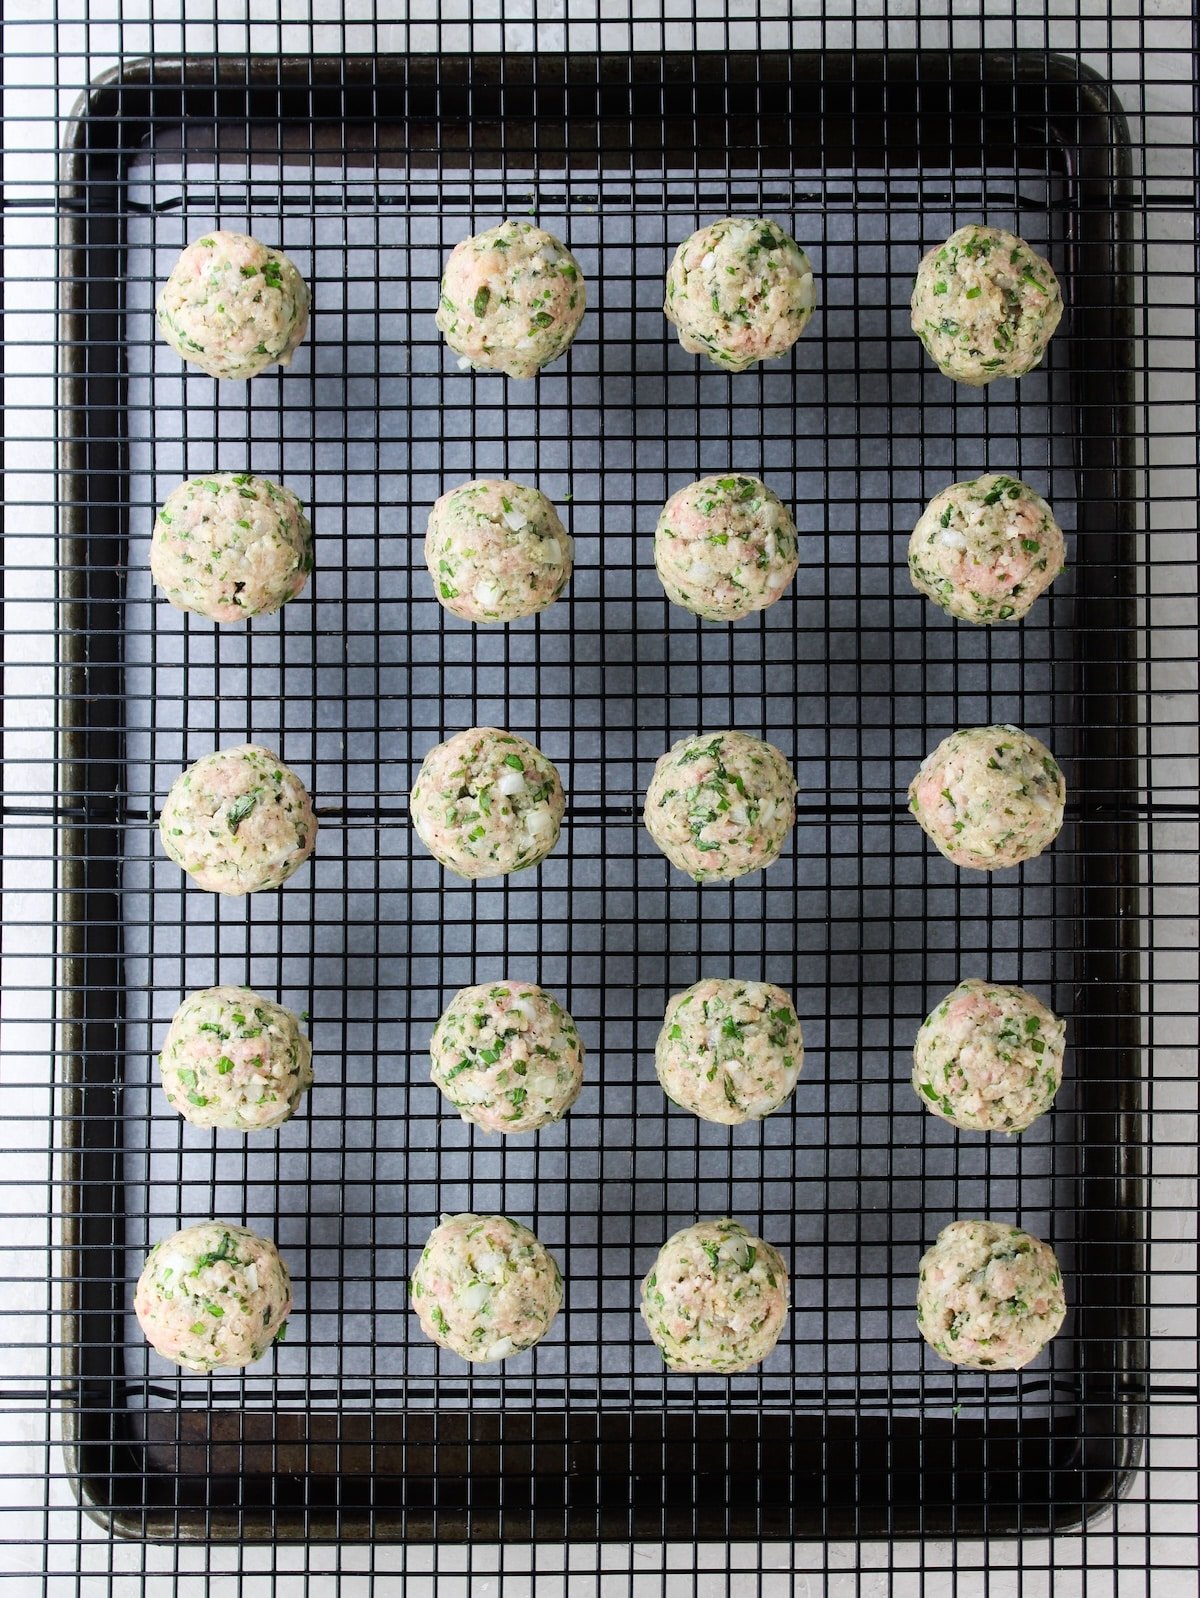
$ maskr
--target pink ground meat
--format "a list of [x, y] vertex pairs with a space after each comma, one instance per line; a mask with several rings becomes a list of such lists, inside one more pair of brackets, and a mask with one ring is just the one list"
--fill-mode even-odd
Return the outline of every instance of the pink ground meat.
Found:
[[770, 744], [735, 730], [681, 739], [659, 759], [646, 795], [644, 821], [651, 838], [673, 864], [699, 881], [734, 878], [767, 867], [777, 858], [794, 823], [796, 782], [782, 754]]
[[280, 887], [307, 859], [315, 845], [317, 822], [308, 793], [296, 775], [271, 751], [252, 744], [213, 752], [187, 769], [174, 783], [158, 820], [163, 849], [203, 890], [233, 896]]
[[798, 564], [798, 534], [793, 520], [776, 495], [758, 479], [741, 473], [710, 476], [677, 491], [666, 503], [656, 526], [654, 548], [656, 567], [670, 600], [711, 621], [735, 621], [764, 609], [780, 598], [795, 574]]
[[158, 326], [164, 338], [183, 359], [218, 379], [248, 379], [272, 364], [287, 366], [308, 329], [309, 291], [296, 267], [282, 251], [265, 246], [249, 235], [215, 230], [185, 248], [159, 296], [156, 309]]
[[910, 810], [941, 853], [958, 866], [988, 871], [1015, 866], [1040, 854], [1055, 839], [1063, 824], [1066, 794], [1065, 779], [1048, 749], [1038, 739], [1016, 727], [1004, 724], [988, 727], [964, 729], [949, 735], [924, 761], [909, 787]]
[[786, 1266], [777, 1250], [736, 1221], [727, 1219], [697, 1222], [668, 1238], [642, 1284], [642, 1317], [668, 1368], [676, 1372], [732, 1374], [760, 1364], [777, 1344], [789, 1308], [789, 1281]]
[[946, 1227], [920, 1261], [916, 1316], [922, 1335], [942, 1358], [953, 1364], [988, 1370], [1017, 1370], [1029, 1363], [1059, 1331], [1067, 1311], [1061, 1273], [1055, 1255], [1045, 1243], [1014, 1226], [983, 1220], [957, 1220]]
[[948, 613], [966, 621], [984, 625], [1021, 619], [1064, 568], [1064, 537], [1047, 503], [1022, 481], [1003, 474], [989, 474], [978, 479], [951, 485], [934, 497], [919, 520], [910, 539], [908, 562], [913, 585]]
[[728, 371], [742, 371], [757, 362], [781, 355], [802, 335], [815, 307], [814, 278], [807, 255], [777, 223], [763, 218], [729, 217], [700, 229], [679, 245], [667, 274], [664, 315], [678, 327], [681, 346], [690, 353], [703, 354]]
[[162, 1357], [199, 1374], [218, 1368], [239, 1368], [262, 1358], [273, 1342], [283, 1340], [292, 1303], [290, 1276], [273, 1243], [236, 1224], [214, 1220], [189, 1227], [157, 1243], [150, 1252], [134, 1293], [134, 1310], [147, 1339]]
[[938, 1004], [920, 1028], [914, 1048], [913, 1086], [930, 1112], [965, 1130], [1008, 1133], [1022, 1132], [1049, 1108], [1062, 1081], [1065, 1025], [1034, 996], [1020, 988], [967, 978]]
[[573, 341], [586, 308], [586, 285], [579, 263], [569, 249], [551, 234], [528, 222], [510, 221], [459, 242], [448, 259], [441, 284], [436, 321], [450, 347], [460, 355], [460, 364], [486, 370], [500, 370], [517, 379], [532, 379], [542, 367], [559, 357]]
[[470, 728], [432, 749], [425, 758], [412, 791], [409, 813], [423, 843], [441, 864], [466, 879], [499, 876], [536, 865], [555, 848], [566, 803], [560, 779], [554, 764], [529, 742], [511, 733], [496, 728]]
[[440, 603], [459, 618], [476, 623], [508, 623], [541, 612], [560, 595], [571, 577], [574, 545], [550, 501], [536, 489], [506, 480], [473, 480], [443, 495], [433, 506], [426, 531], [425, 557]]

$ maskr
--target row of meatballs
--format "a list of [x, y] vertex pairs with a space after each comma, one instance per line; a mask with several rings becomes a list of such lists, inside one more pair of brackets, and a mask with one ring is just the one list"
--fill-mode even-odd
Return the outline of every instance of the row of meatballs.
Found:
[[[1038, 365], [1063, 313], [1061, 290], [1052, 266], [1015, 233], [972, 223], [926, 254], [917, 268], [911, 298], [911, 325], [943, 374], [972, 386], [1023, 375]], [[458, 243], [445, 263], [435, 321], [462, 367], [529, 380], [568, 349], [586, 313], [587, 289], [580, 262], [558, 238], [528, 222], [509, 220]], [[733, 373], [784, 354], [805, 331], [816, 305], [815, 277], [807, 253], [776, 222], [765, 218], [727, 217], [700, 228], [678, 246], [666, 272], [664, 314], [677, 329], [682, 347]], [[284, 253], [238, 232], [214, 231], [185, 248], [156, 300], [159, 331], [183, 359], [219, 379], [247, 379], [275, 364], [287, 366], [307, 331], [311, 295], [301, 273]]]
[[[543, 752], [516, 734], [494, 728], [468, 728], [428, 751], [410, 795], [410, 817], [421, 842], [444, 867], [467, 880], [503, 876], [539, 865], [557, 845], [567, 802], [557, 767]], [[796, 780], [786, 758], [774, 745], [737, 729], [684, 737], [659, 758], [646, 793], [642, 818], [650, 837], [672, 864], [700, 883], [734, 879], [768, 867], [778, 858], [795, 821]], [[212, 752], [185, 770], [174, 782], [159, 816], [159, 833], [164, 850], [202, 889], [233, 897], [281, 886], [309, 858], [319, 827], [309, 794], [298, 776], [267, 748], [250, 744]], [[1041, 740], [1012, 725], [998, 724], [954, 731], [928, 755], [909, 784], [909, 809], [943, 855], [959, 867], [988, 871], [1012, 867], [1039, 855], [1059, 833], [1065, 816], [1066, 786], [1061, 769]]]
[[[193, 1373], [246, 1366], [285, 1338], [293, 1300], [290, 1275], [273, 1242], [233, 1223], [212, 1219], [165, 1238], [151, 1249], [135, 1292], [135, 1312], [148, 1340], [159, 1354]], [[789, 1275], [781, 1252], [730, 1217], [698, 1222], [667, 1238], [641, 1285], [641, 1315], [669, 1370], [689, 1374], [732, 1374], [761, 1364], [781, 1336], [790, 1304]], [[1016, 1370], [1032, 1360], [1061, 1328], [1066, 1308], [1060, 1268], [1050, 1247], [1017, 1227], [984, 1220], [957, 1220], [946, 1227], [919, 1262], [917, 1324], [926, 1341], [949, 1363], [985, 1370]], [[553, 1256], [529, 1228], [508, 1216], [467, 1213], [442, 1217], [420, 1254], [409, 1283], [411, 1305], [431, 1340], [474, 1364], [499, 1361], [531, 1347], [544, 1336], [564, 1302], [563, 1274]]]
[[[223, 624], [273, 614], [302, 591], [314, 566], [313, 532], [301, 503], [291, 491], [261, 476], [227, 473], [189, 479], [174, 490], [158, 511], [151, 536], [150, 565], [155, 581], [173, 606]], [[1065, 539], [1049, 505], [1033, 488], [1009, 474], [994, 473], [948, 486], [932, 498], [912, 531], [907, 564], [914, 587], [958, 619], [985, 625], [1021, 619], [1064, 568]], [[507, 480], [472, 480], [443, 494], [430, 509], [423, 551], [435, 595], [447, 612], [474, 624], [507, 624], [541, 613], [563, 593], [573, 573], [574, 543], [552, 502], [536, 488]], [[707, 621], [735, 622], [766, 609], [783, 596], [800, 566], [796, 521], [775, 493], [754, 475], [732, 472], [705, 477], [672, 494], [657, 519], [653, 544], [656, 569], [669, 600]]]
[[[432, 1081], [466, 1121], [489, 1133], [524, 1135], [563, 1119], [584, 1084], [584, 1048], [572, 1016], [537, 983], [500, 978], [458, 991], [435, 1025], [429, 1045]], [[925, 1107], [962, 1130], [1011, 1134], [1025, 1131], [1049, 1108], [1062, 1081], [1065, 1025], [1030, 992], [969, 977], [938, 1003], [919, 1029], [913, 1052], [912, 1086]], [[174, 1109], [195, 1126], [247, 1133], [278, 1128], [293, 1115], [313, 1081], [311, 1046], [293, 1012], [243, 987], [218, 986], [188, 996], [174, 1016], [158, 1059], [163, 1089]], [[772, 983], [708, 977], [670, 998], [656, 1044], [655, 1063], [660, 1084], [671, 1102], [707, 1121], [731, 1126], [764, 1119], [790, 1100], [803, 1067], [802, 1026], [790, 995]]]

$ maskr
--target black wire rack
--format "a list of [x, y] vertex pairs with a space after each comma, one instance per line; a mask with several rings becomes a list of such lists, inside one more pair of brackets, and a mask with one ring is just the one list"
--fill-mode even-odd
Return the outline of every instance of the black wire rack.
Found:
[[[1155, 194], [1113, 88], [1076, 58], [1042, 51], [797, 50], [359, 55], [124, 56], [61, 124], [58, 546], [52, 629], [7, 627], [10, 662], [52, 638], [58, 670], [52, 810], [42, 808], [23, 725], [6, 724], [7, 855], [52, 817], [58, 906], [54, 1137], [43, 1193], [57, 1230], [44, 1376], [13, 1387], [12, 1412], [45, 1414], [44, 1574], [84, 1561], [82, 1518], [58, 1547], [51, 1511], [69, 1485], [105, 1544], [224, 1544], [282, 1582], [281, 1544], [430, 1544], [465, 1577], [487, 1568], [479, 1545], [679, 1544], [752, 1544], [760, 1584], [779, 1544], [865, 1543], [928, 1539], [1020, 1548], [1037, 1535], [1079, 1533], [1145, 1487], [1152, 1390], [1194, 1427], [1194, 1362], [1154, 1363], [1147, 1310], [1174, 1290], [1147, 1268], [1154, 1046], [1176, 1041], [1144, 996], [1176, 923], [1153, 913], [1156, 890], [1194, 867], [1196, 793], [1175, 777], [1152, 785], [1154, 661], [1195, 663], [1195, 627], [1154, 596], [1196, 589], [1185, 544], [1152, 560], [1145, 541], [1151, 357], [1143, 340], [1150, 215], [1187, 216], [1183, 189]], [[153, 508], [185, 475], [248, 468], [289, 484], [310, 508], [318, 551], [312, 586], [276, 620], [224, 631], [166, 608], [146, 571]], [[430, 1027], [456, 987], [502, 974], [530, 976], [565, 998], [588, 1045], [587, 1086], [566, 1121], [528, 1141], [491, 1142], [447, 1114], [426, 1068]], [[1012, 1142], [959, 1135], [922, 1112], [907, 1081], [915, 1027], [941, 993], [972, 973], [1035, 987], [1068, 1022], [1067, 1080], [1050, 1117]], [[1055, 262], [1070, 310], [1043, 370], [982, 392], [956, 390], [932, 368], [906, 323], [910, 277], [924, 248], [978, 217], [1020, 232]], [[151, 1242], [210, 1214], [274, 1235], [298, 1285], [292, 1336], [259, 1367], [201, 1379], [147, 1352], [131, 1314], [132, 1286]], [[250, 739], [276, 747], [310, 784], [323, 823], [314, 862], [279, 893], [226, 904], [189, 887], [156, 847], [155, 815], [174, 776], [208, 749]], [[1062, 1335], [1028, 1371], [1001, 1378], [950, 1370], [923, 1349], [912, 1310], [918, 1256], [949, 1218], [1011, 1218], [1050, 1241], [1064, 1264], [1071, 1314]], [[473, 723], [512, 727], [557, 760], [569, 794], [564, 842], [533, 879], [460, 885], [415, 843], [405, 797], [424, 751]], [[801, 782], [794, 841], [764, 877], [698, 889], [670, 872], [640, 828], [640, 801], [656, 756], [685, 732], [735, 724], [778, 744]], [[731, 1212], [782, 1249], [792, 1269], [792, 1317], [763, 1369], [731, 1380], [667, 1376], [637, 1317], [638, 1284], [663, 1238], [692, 1219]], [[458, 238], [508, 216], [532, 216], [572, 245], [591, 285], [588, 317], [566, 360], [527, 386], [459, 370], [432, 324], [441, 264]], [[1048, 495], [1068, 533], [1070, 571], [1019, 629], [983, 630], [947, 621], [911, 590], [902, 556], [921, 505], [948, 481], [1010, 468]], [[661, 314], [662, 276], [676, 241], [726, 213], [776, 216], [813, 254], [821, 304], [812, 328], [783, 362], [731, 378], [682, 354]], [[317, 1076], [307, 1107], [279, 1133], [241, 1142], [185, 1127], [161, 1098], [153, 1058], [183, 993], [243, 981], [305, 1014]], [[1044, 736], [1068, 773], [1068, 824], [1051, 852], [1017, 872], [977, 881], [942, 862], [904, 811], [908, 776], [946, 731], [1003, 719]], [[567, 1302], [550, 1338], [505, 1366], [470, 1369], [426, 1343], [407, 1304], [406, 1276], [438, 1213], [470, 1208], [525, 1218], [562, 1262]], [[283, 246], [314, 288], [313, 331], [291, 370], [217, 388], [155, 340], [153, 296], [183, 244], [218, 223]], [[706, 1127], [666, 1104], [652, 1069], [653, 1044], [668, 996], [705, 974], [776, 980], [796, 997], [808, 1060], [793, 1105], [755, 1128]], [[560, 505], [577, 542], [569, 594], [535, 621], [488, 632], [449, 619], [430, 593], [420, 548], [427, 508], [446, 487], [483, 474], [536, 482]], [[731, 630], [669, 608], [653, 572], [649, 533], [669, 492], [726, 466], [760, 473], [797, 512], [803, 558], [793, 593]], [[8, 191], [8, 265], [22, 220], [20, 185]]]

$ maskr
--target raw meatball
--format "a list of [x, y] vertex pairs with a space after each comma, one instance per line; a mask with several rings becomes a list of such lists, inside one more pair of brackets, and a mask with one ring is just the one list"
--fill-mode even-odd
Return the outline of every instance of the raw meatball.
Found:
[[537, 984], [503, 980], [459, 990], [438, 1022], [430, 1043], [433, 1081], [467, 1121], [500, 1133], [528, 1132], [561, 1118], [577, 1099], [582, 1085], [584, 1052], [572, 1017]]
[[733, 217], [722, 219], [695, 232], [679, 246], [667, 274], [664, 315], [678, 327], [681, 346], [692, 354], [706, 354], [714, 363], [731, 371], [742, 371], [757, 362], [784, 354], [804, 331], [816, 304], [812, 268], [804, 250], [776, 223], [763, 219]]
[[189, 1370], [203, 1374], [220, 1367], [242, 1367], [260, 1359], [274, 1342], [284, 1340], [292, 1304], [290, 1276], [273, 1243], [236, 1224], [213, 1219], [185, 1229], [159, 1242], [151, 1249], [135, 1290], [134, 1309], [144, 1334], [158, 1354]]
[[1051, 1104], [1061, 1083], [1066, 1026], [1034, 996], [1019, 987], [995, 985], [970, 977], [943, 999], [920, 1027], [914, 1048], [913, 1088], [934, 1114], [965, 1130], [1014, 1133], [1027, 1129]]
[[911, 300], [912, 327], [944, 375], [972, 386], [982, 386], [997, 378], [1022, 376], [1040, 363], [1063, 310], [1061, 292], [1052, 266], [1015, 234], [978, 224], [958, 229], [943, 245], [928, 252], [918, 267]]
[[1064, 537], [1047, 502], [1023, 482], [1009, 476], [994, 474], [951, 485], [932, 499], [912, 532], [907, 562], [914, 587], [951, 615], [970, 622], [985, 624], [1022, 618], [1065, 567]]
[[707, 477], [680, 490], [664, 505], [655, 532], [654, 554], [658, 573], [669, 599], [698, 615], [713, 621], [734, 621], [773, 604], [792, 580], [798, 565], [798, 534], [793, 520], [776, 495], [755, 477], [726, 475]]
[[1066, 1309], [1060, 1269], [1052, 1250], [1044, 1243], [1014, 1226], [983, 1220], [957, 1220], [946, 1227], [920, 1261], [916, 1316], [922, 1335], [934, 1350], [952, 1364], [986, 1369], [1017, 1370], [1031, 1361], [1061, 1328]]
[[312, 1082], [311, 1046], [293, 1013], [244, 987], [218, 986], [188, 996], [175, 1014], [158, 1060], [167, 1099], [190, 1123], [203, 1128], [218, 1127], [244, 1132], [276, 1128], [289, 1119]]
[[164, 338], [185, 361], [197, 366], [215, 378], [248, 379], [274, 363], [286, 367], [307, 332], [310, 298], [307, 286], [292, 261], [280, 250], [269, 248], [248, 235], [217, 230], [185, 248], [157, 300], [157, 323]]
[[247, 474], [223, 474], [188, 480], [175, 489], [158, 512], [152, 535], [150, 565], [155, 580], [176, 608], [201, 614], [216, 622], [234, 622], [274, 613], [302, 590], [313, 567], [312, 528], [296, 495], [270, 481]]
[[411, 819], [423, 843], [443, 866], [468, 879], [503, 875], [538, 864], [556, 845], [566, 803], [557, 768], [538, 749], [516, 735], [492, 728], [470, 728], [432, 749], [424, 759], [411, 795]]
[[557, 238], [528, 222], [508, 221], [459, 243], [449, 256], [442, 279], [436, 322], [451, 348], [461, 356], [460, 365], [502, 371], [515, 378], [529, 379], [568, 348], [578, 329], [586, 307], [586, 285], [577, 259]]
[[803, 1063], [803, 1043], [800, 1023], [788, 994], [773, 984], [725, 979], [704, 979], [669, 1000], [656, 1048], [655, 1063], [662, 1089], [671, 1100], [705, 1120], [731, 1125], [767, 1116], [782, 1105], [793, 1092]]
[[158, 821], [164, 850], [204, 890], [232, 896], [280, 887], [307, 859], [315, 844], [317, 823], [308, 793], [296, 775], [269, 749], [249, 744], [211, 753], [187, 769], [173, 784]]
[[506, 1216], [465, 1214], [443, 1217], [430, 1236], [411, 1278], [413, 1305], [424, 1331], [434, 1342], [473, 1362], [498, 1361], [530, 1347], [542, 1338], [562, 1305], [563, 1287], [559, 1266], [531, 1230]]
[[426, 533], [425, 558], [440, 602], [452, 613], [470, 622], [505, 623], [541, 612], [560, 595], [571, 577], [574, 545], [551, 503], [539, 490], [509, 481], [475, 480], [445, 494], [433, 505]]
[[1063, 824], [1066, 795], [1065, 779], [1047, 747], [1035, 737], [1009, 724], [967, 729], [952, 733], [926, 758], [909, 787], [910, 810], [943, 855], [957, 865], [987, 871], [1006, 868], [1036, 857], [1055, 839]]
[[672, 1235], [663, 1246], [642, 1285], [641, 1312], [652, 1337], [670, 1370], [700, 1373], [734, 1373], [757, 1365], [774, 1349], [789, 1308], [789, 1277], [780, 1253], [732, 1219], [699, 1222]]
[[797, 784], [782, 754], [772, 745], [736, 730], [681, 739], [658, 760], [647, 794], [643, 819], [652, 839], [673, 864], [699, 881], [735, 878], [766, 867], [777, 859], [793, 822]]

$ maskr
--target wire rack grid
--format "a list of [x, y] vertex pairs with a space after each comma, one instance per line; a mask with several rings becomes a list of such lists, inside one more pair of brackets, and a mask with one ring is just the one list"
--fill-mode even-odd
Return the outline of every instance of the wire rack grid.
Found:
[[[1190, 796], [1177, 766], [1151, 789], [1129, 761], [1154, 755], [1145, 672], [1189, 637], [1167, 606], [1180, 577], [1121, 528], [1146, 507], [1132, 427], [1109, 380], [1113, 349], [1079, 316], [1064, 357], [1009, 396], [949, 396], [903, 329], [903, 283], [923, 245], [982, 211], [1059, 257], [1077, 308], [1137, 287], [1132, 222], [1169, 203], [1111, 167], [1112, 252], [1098, 256], [1073, 173], [1021, 121], [1064, 75], [1045, 55], [873, 66], [824, 53], [809, 59], [546, 57], [402, 64], [303, 61], [122, 65], [114, 98], [91, 104], [86, 157], [60, 195], [67, 243], [84, 269], [65, 280], [67, 559], [57, 597], [67, 755], [56, 789], [67, 912], [57, 1183], [48, 1203], [70, 1246], [51, 1343], [61, 1350], [70, 1455], [118, 1534], [208, 1538], [637, 1537], [749, 1536], [1030, 1533], [1086, 1516], [1130, 1482], [1149, 1399], [1138, 1239], [1145, 1200], [1148, 1016], [1127, 1001], [1153, 950], [1137, 898], [1187, 848]], [[145, 578], [146, 525], [165, 487], [236, 455], [301, 491], [318, 527], [314, 590], [273, 625], [233, 637], [163, 612]], [[974, 1146], [930, 1124], [908, 1096], [903, 1054], [921, 1013], [972, 961], [1052, 993], [1082, 1061], [1048, 1127], [1014, 1147]], [[262, 1373], [198, 1384], [147, 1358], [127, 1317], [128, 1290], [149, 1240], [203, 1213], [231, 1213], [277, 1234], [301, 1284], [300, 1335]], [[596, 1065], [578, 1109], [532, 1149], [491, 1148], [446, 1117], [421, 1068], [429, 1027], [451, 990], [518, 963], [569, 1000]], [[1079, 1309], [1045, 1364], [1004, 1385], [951, 1376], [923, 1361], [905, 1296], [921, 1245], [963, 1209], [1012, 1214], [1060, 1248]], [[1075, 543], [1074, 575], [1017, 636], [966, 636], [905, 591], [897, 555], [922, 499], [945, 481], [1005, 463], [1044, 483]], [[569, 238], [601, 298], [564, 368], [527, 397], [448, 367], [430, 320], [441, 258], [461, 233], [519, 211]], [[668, 340], [656, 302], [668, 245], [711, 214], [776, 213], [814, 247], [822, 282], [822, 321], [781, 370], [736, 380], [697, 371]], [[786, 1247], [798, 1290], [788, 1335], [762, 1374], [729, 1384], [667, 1379], [636, 1328], [635, 1285], [662, 1235], [697, 1215], [731, 1210]], [[1056, 851], [1012, 886], [966, 884], [929, 855], [900, 809], [903, 780], [942, 730], [1010, 718], [1048, 735], [1080, 794]], [[527, 733], [561, 763], [571, 798], [566, 844], [535, 882], [453, 890], [412, 842], [403, 799], [422, 751], [457, 726], [490, 721]], [[194, 1137], [155, 1098], [152, 1056], [180, 993], [218, 979], [247, 981], [310, 1014], [320, 1076], [308, 1111], [268, 1148]], [[660, 749], [694, 727], [735, 724], [773, 738], [796, 764], [803, 796], [794, 849], [763, 883], [700, 892], [673, 881], [637, 829], [638, 797]], [[202, 902], [153, 851], [153, 812], [186, 760], [249, 735], [271, 743], [312, 779], [324, 830], [311, 872], [264, 905]], [[217, 221], [273, 236], [306, 265], [317, 307], [309, 364], [228, 400], [153, 345], [152, 290], [187, 237]], [[647, 1063], [666, 996], [717, 965], [779, 980], [796, 994], [810, 1050], [796, 1109], [741, 1142], [668, 1113]], [[570, 1290], [561, 1335], [498, 1376], [433, 1356], [408, 1316], [402, 1279], [439, 1210], [513, 1209], [560, 1251]], [[424, 590], [418, 537], [425, 507], [448, 483], [483, 473], [533, 479], [568, 507], [579, 559], [569, 598], [533, 626], [495, 638], [451, 624]], [[798, 508], [804, 559], [795, 597], [729, 636], [681, 621], [654, 588], [646, 535], [667, 492], [739, 451]], [[770, 1477], [798, 1437], [815, 1460], [791, 1461], [785, 1505], [759, 1493], [748, 1515], [645, 1487], [649, 1473]], [[862, 102], [882, 88], [959, 132], [944, 161], [868, 130]], [[1081, 1442], [1114, 1457], [1107, 1490], [1083, 1471]], [[797, 135], [782, 161], [764, 130], [777, 108]], [[42, 819], [19, 778], [8, 813], [17, 827]], [[919, 1460], [919, 1498], [906, 1503], [895, 1461]], [[954, 111], [956, 70], [984, 110]], [[993, 1476], [976, 1510], [965, 1487], [975, 1468]], [[964, 1490], [962, 1508], [932, 1501], [938, 1482]]]

